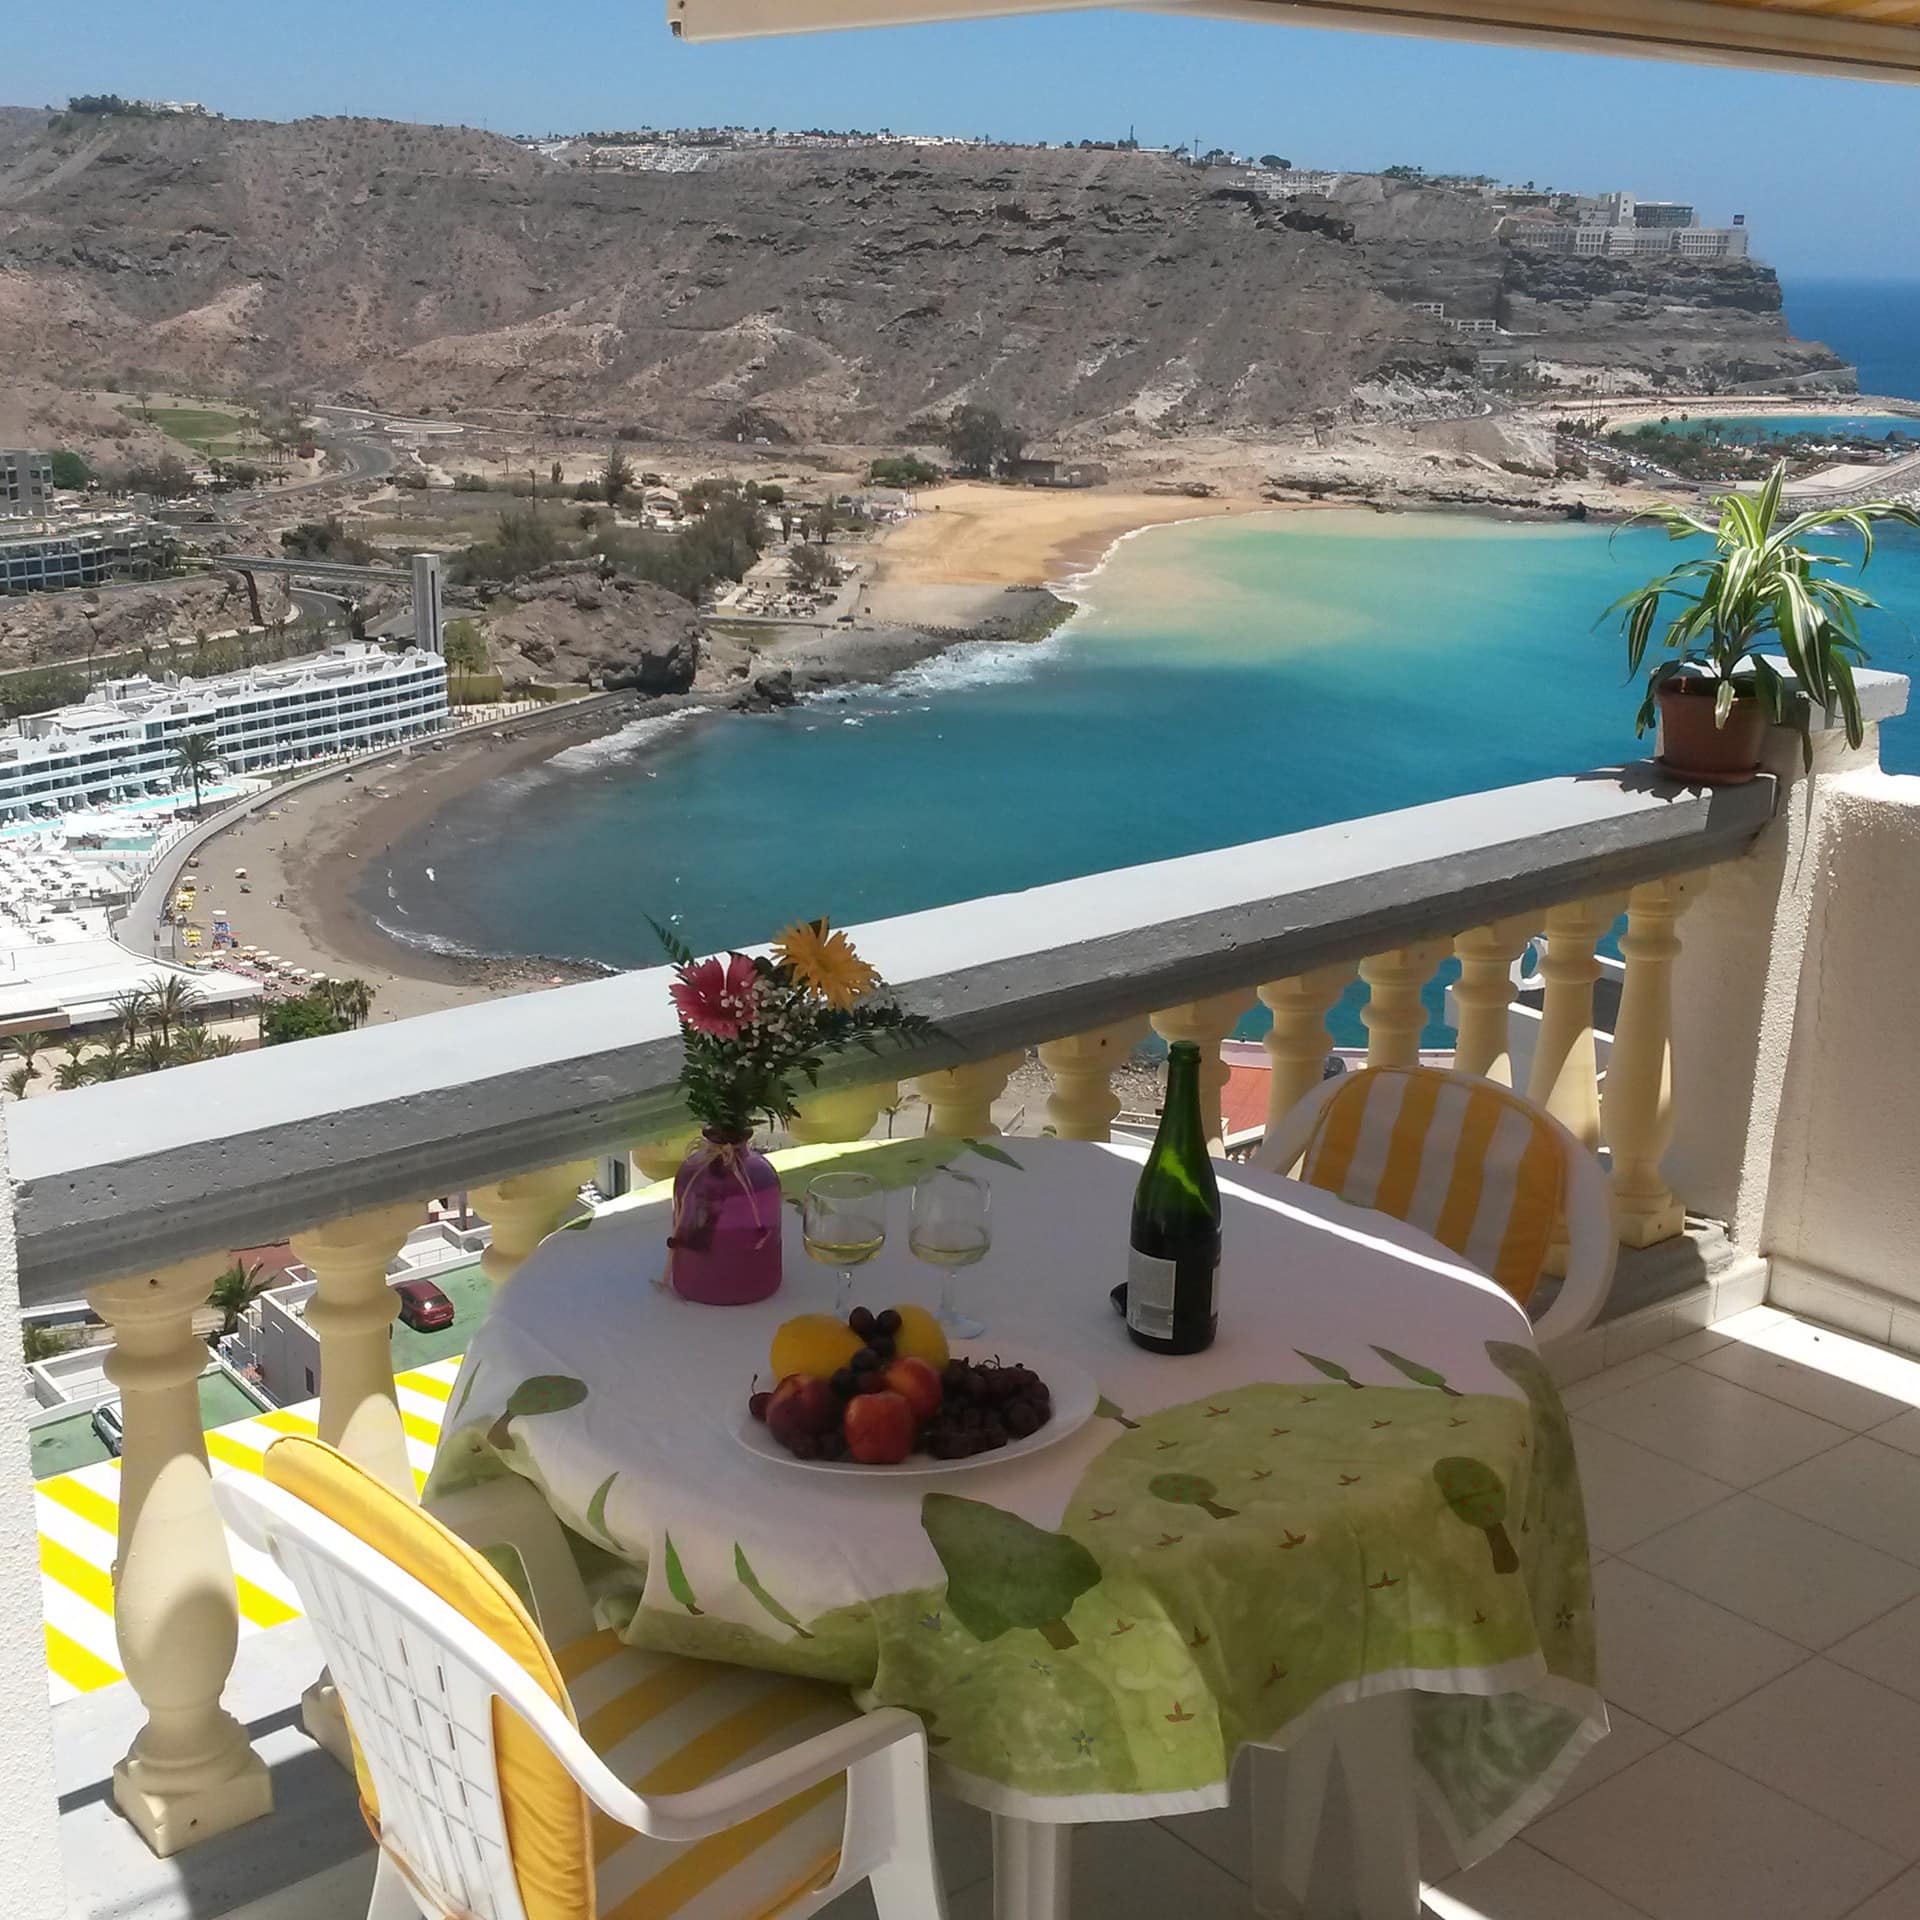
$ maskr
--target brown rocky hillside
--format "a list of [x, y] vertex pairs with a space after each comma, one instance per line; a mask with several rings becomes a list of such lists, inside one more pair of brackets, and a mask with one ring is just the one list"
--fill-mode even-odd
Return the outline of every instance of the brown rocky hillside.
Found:
[[371, 121], [99, 120], [56, 133], [44, 112], [0, 111], [0, 335], [18, 372], [73, 384], [135, 374], [199, 392], [265, 385], [316, 398], [352, 395], [401, 409], [531, 409], [685, 434], [884, 440], [924, 413], [983, 399], [1047, 436], [1260, 430], [1348, 404], [1357, 388], [1399, 405], [1462, 377], [1470, 361], [1450, 334], [1406, 303], [1440, 299], [1462, 317], [1524, 311], [1570, 360], [1591, 340], [1597, 357], [1645, 369], [1803, 371], [1836, 363], [1787, 336], [1776, 300], [1702, 306], [1699, 287], [1649, 288], [1633, 314], [1581, 284], [1553, 290], [1496, 240], [1486, 204], [1455, 193], [1355, 180], [1337, 202], [1264, 202], [1235, 175], [1197, 172], [1149, 155], [955, 147], [723, 153], [691, 173], [571, 171], [482, 132]]

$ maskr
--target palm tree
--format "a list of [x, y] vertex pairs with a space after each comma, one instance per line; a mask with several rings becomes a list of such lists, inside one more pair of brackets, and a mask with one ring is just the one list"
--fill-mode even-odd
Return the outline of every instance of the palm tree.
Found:
[[173, 754], [176, 771], [190, 777], [194, 794], [194, 809], [197, 816], [201, 809], [202, 777], [211, 769], [217, 758], [216, 743], [211, 735], [191, 734], [183, 737], [174, 745]]
[[29, 1364], [46, 1359], [65, 1351], [71, 1343], [68, 1334], [42, 1324], [29, 1322], [22, 1326], [23, 1359]]
[[162, 1070], [175, 1064], [175, 1054], [170, 1044], [157, 1031], [151, 1032], [126, 1054], [130, 1072], [152, 1072]]
[[54, 1090], [67, 1091], [76, 1090], [91, 1083], [92, 1077], [89, 1064], [75, 1054], [63, 1062], [56, 1071], [54, 1082]]
[[239, 1042], [232, 1034], [217, 1034], [206, 1039], [206, 1056], [210, 1058], [226, 1057], [236, 1054], [242, 1050]]
[[238, 1330], [241, 1317], [254, 1298], [263, 1288], [261, 1264], [236, 1261], [215, 1277], [207, 1302], [223, 1314], [218, 1337], [228, 1337]]
[[115, 1081], [138, 1071], [128, 1046], [116, 1037], [111, 1040], [86, 1063], [85, 1083], [92, 1084]]
[[6, 1044], [7, 1051], [19, 1060], [25, 1073], [31, 1078], [37, 1057], [51, 1042], [52, 1036], [43, 1030], [32, 1030], [9, 1037]]
[[137, 1040], [141, 1028], [148, 1019], [152, 1004], [152, 994], [148, 988], [129, 989], [117, 995], [110, 1002], [115, 1021], [125, 1045], [130, 1046]]
[[211, 1057], [210, 1037], [203, 1028], [197, 1025], [188, 1025], [181, 1030], [171, 1043], [169, 1064], [192, 1064]]
[[31, 1069], [24, 1065], [13, 1069], [7, 1074], [3, 1083], [7, 1092], [15, 1099], [23, 1099], [27, 1097], [31, 1078]]
[[363, 1024], [370, 1011], [375, 991], [366, 981], [356, 978], [322, 981], [315, 990], [331, 1011], [355, 1028]]
[[189, 1025], [191, 1017], [205, 997], [193, 982], [179, 975], [167, 975], [158, 986], [149, 991], [145, 1017], [164, 1043], [171, 1045], [177, 1031]]

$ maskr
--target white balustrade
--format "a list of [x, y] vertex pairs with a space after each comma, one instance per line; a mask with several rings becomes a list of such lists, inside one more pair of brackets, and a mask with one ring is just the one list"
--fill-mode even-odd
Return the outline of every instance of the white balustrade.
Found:
[[1511, 1043], [1511, 1004], [1514, 996], [1513, 967], [1541, 922], [1540, 913], [1521, 914], [1461, 932], [1453, 944], [1462, 971], [1453, 991], [1459, 1012], [1455, 1064], [1457, 1070], [1511, 1086], [1514, 1076]]
[[985, 1060], [966, 1062], [949, 1069], [919, 1077], [913, 1085], [930, 1110], [930, 1132], [947, 1137], [980, 1138], [1000, 1133], [991, 1113], [994, 1104], [1003, 1094], [1011, 1076], [1025, 1061], [1025, 1053], [1009, 1052]]
[[1248, 1007], [1247, 993], [1236, 991], [1182, 1004], [1153, 1013], [1150, 1018], [1153, 1031], [1170, 1044], [1181, 1041], [1194, 1043], [1200, 1051], [1199, 1089], [1202, 1117], [1210, 1153], [1222, 1153], [1224, 1128], [1221, 1098], [1231, 1073], [1222, 1056], [1222, 1045]]
[[1260, 986], [1257, 997], [1270, 1009], [1274, 1020], [1264, 1043], [1271, 1064], [1266, 1126], [1270, 1135], [1276, 1133], [1292, 1109], [1321, 1083], [1332, 1042], [1327, 1017], [1355, 975], [1352, 965], [1341, 964], [1316, 969], [1295, 977]]
[[1359, 974], [1371, 991], [1360, 1016], [1368, 1034], [1367, 1064], [1371, 1067], [1416, 1066], [1427, 1016], [1422, 992], [1448, 949], [1444, 941], [1425, 941], [1371, 955], [1360, 963]]
[[1075, 1036], [1044, 1042], [1037, 1050], [1054, 1083], [1045, 1109], [1049, 1129], [1060, 1138], [1099, 1141], [1109, 1140], [1111, 1123], [1122, 1107], [1111, 1087], [1111, 1076], [1149, 1031], [1145, 1019], [1122, 1022]]

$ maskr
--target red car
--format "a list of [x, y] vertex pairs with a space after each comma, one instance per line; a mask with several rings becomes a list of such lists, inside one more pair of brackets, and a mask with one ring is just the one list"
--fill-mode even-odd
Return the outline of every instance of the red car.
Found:
[[444, 1291], [431, 1281], [416, 1279], [398, 1283], [394, 1288], [400, 1299], [399, 1317], [404, 1324], [418, 1331], [435, 1331], [451, 1325], [455, 1317], [454, 1305]]

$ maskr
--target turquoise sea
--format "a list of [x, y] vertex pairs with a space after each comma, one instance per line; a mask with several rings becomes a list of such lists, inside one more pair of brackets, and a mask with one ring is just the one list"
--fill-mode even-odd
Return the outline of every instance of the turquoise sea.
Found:
[[1881, 440], [1897, 435], [1920, 441], [1920, 417], [1884, 414], [1851, 416], [1832, 414], [1751, 415], [1719, 414], [1667, 418], [1649, 422], [1659, 433], [1678, 436], [1696, 435], [1712, 427], [1727, 439], [1760, 441], [1781, 439], [1802, 434]]
[[[1344, 510], [1194, 522], [1128, 538], [1083, 589], [1086, 607], [1059, 636], [1037, 646], [960, 649], [895, 683], [769, 716], [723, 716], [647, 742], [633, 731], [475, 792], [368, 875], [361, 901], [391, 931], [422, 944], [648, 965], [659, 958], [648, 917], [671, 921], [695, 948], [760, 939], [792, 918], [826, 912], [844, 924], [1264, 837], [1359, 815], [1639, 756], [1619, 643], [1594, 621], [1618, 594], [1678, 556], [1657, 531]], [[1866, 578], [1890, 610], [1869, 620], [1876, 662], [1912, 673], [1920, 662], [1920, 536], [1888, 534]], [[1920, 772], [1920, 719], [1910, 715], [1884, 730], [1886, 764]]]

